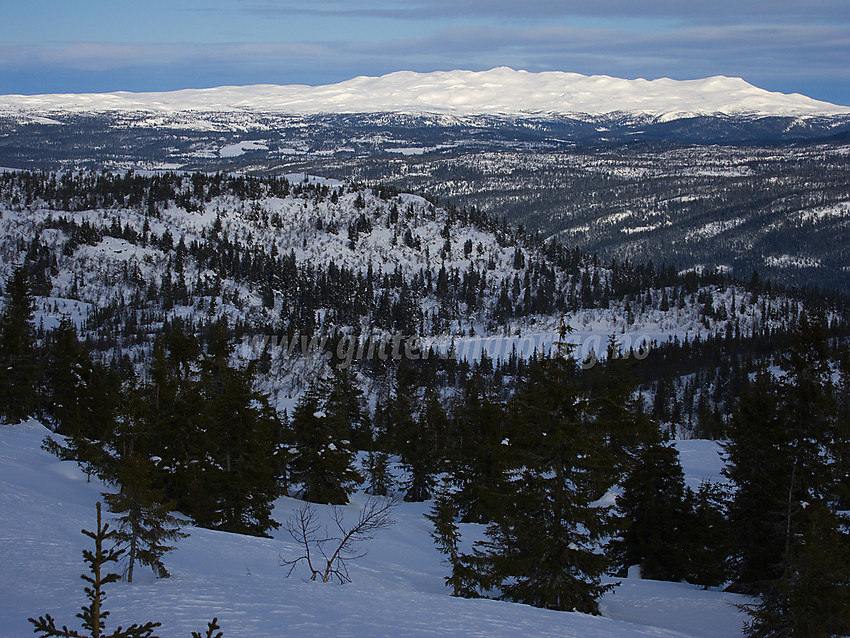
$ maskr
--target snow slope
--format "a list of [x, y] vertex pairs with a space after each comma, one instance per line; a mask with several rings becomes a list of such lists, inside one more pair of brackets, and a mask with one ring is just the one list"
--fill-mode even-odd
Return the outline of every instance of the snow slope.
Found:
[[259, 112], [285, 114], [350, 113], [431, 113], [455, 115], [597, 115], [632, 113], [667, 119], [700, 114], [802, 116], [849, 114], [850, 108], [814, 100], [799, 94], [784, 94], [760, 89], [741, 79], [722, 76], [681, 81], [664, 78], [654, 80], [638, 79], [633, 80], [559, 72], [534, 73], [500, 67], [481, 72], [459, 70], [444, 72], [420, 73], [401, 71], [378, 77], [358, 77], [336, 84], [320, 86], [290, 85], [263, 85], [185, 90], [155, 93], [64, 94], [27, 96], [0, 96], [0, 113], [137, 111], [160, 113], [187, 112]]
[[[732, 637], [738, 634], [742, 618], [732, 605], [739, 597], [680, 584], [628, 579], [601, 604], [606, 618], [550, 611], [504, 602], [450, 598], [441, 580], [446, 570], [428, 535], [429, 525], [422, 515], [430, 505], [401, 503], [395, 515], [396, 523], [367, 547], [369, 554], [352, 566], [352, 583], [341, 586], [288, 578], [277, 560], [294, 549], [285, 532], [278, 531], [273, 539], [260, 539], [195, 528], [166, 562], [174, 577], [159, 581], [144, 573], [132, 584], [120, 582], [107, 588], [107, 630], [133, 622], [161, 620], [160, 637], [187, 637], [192, 630], [199, 631], [213, 615], [218, 617], [226, 638], [403, 636], [548, 636], [592, 638]], [[62, 624], [78, 627], [75, 615], [83, 602], [81, 550], [90, 542], [78, 530], [94, 528], [95, 503], [104, 487], [93, 480], [90, 484], [72, 462], [60, 462], [38, 447], [48, 431], [36, 422], [0, 426], [0, 637], [11, 638], [33, 635], [27, 617], [50, 613]], [[717, 446], [700, 442], [692, 448], [704, 467], [713, 465]], [[275, 519], [284, 521], [301, 503], [281, 498], [275, 509]], [[353, 511], [366, 498], [359, 493], [348, 508]], [[679, 442], [683, 451], [696, 442]]]

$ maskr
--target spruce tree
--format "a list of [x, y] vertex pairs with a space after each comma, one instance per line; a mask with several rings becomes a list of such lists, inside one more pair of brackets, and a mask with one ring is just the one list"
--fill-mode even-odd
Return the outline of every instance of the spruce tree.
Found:
[[503, 408], [491, 395], [483, 378], [476, 373], [468, 380], [461, 397], [452, 414], [451, 427], [453, 434], [453, 444], [448, 453], [449, 480], [457, 489], [453, 496], [463, 522], [485, 523], [490, 521], [497, 492], [507, 468], [509, 451]]
[[837, 389], [837, 411], [838, 417], [836, 423], [836, 453], [837, 461], [835, 471], [837, 508], [841, 511], [850, 511], [850, 344], [845, 344], [839, 353], [839, 367], [840, 377]]
[[200, 632], [192, 631], [191, 634], [192, 638], [223, 638], [223, 632], [217, 630], [221, 628], [218, 624], [217, 618], [214, 617], [211, 621], [208, 622], [207, 629], [203, 636]]
[[466, 554], [460, 551], [461, 537], [457, 520], [458, 511], [451, 495], [442, 493], [435, 500], [431, 510], [425, 517], [433, 523], [434, 528], [430, 534], [440, 552], [446, 556], [452, 572], [444, 578], [445, 584], [451, 588], [452, 596], [468, 598], [481, 598], [480, 589], [488, 589], [490, 585], [486, 572], [486, 566], [479, 554]]
[[103, 494], [110, 511], [117, 516], [118, 526], [115, 531], [115, 540], [124, 550], [124, 559], [126, 563], [125, 575], [128, 582], [132, 582], [136, 563], [149, 567], [158, 578], [166, 578], [170, 576], [161, 558], [175, 548], [166, 544], [189, 536], [180, 531], [182, 521], [170, 513], [175, 504], [164, 502], [163, 494], [151, 487], [152, 470], [150, 461], [137, 456], [124, 459], [118, 471], [119, 492]]
[[430, 498], [435, 484], [435, 475], [438, 470], [441, 457], [440, 443], [448, 426], [448, 417], [441, 403], [439, 392], [436, 388], [430, 387], [425, 390], [423, 407], [417, 415], [412, 439], [408, 439], [407, 448], [407, 462], [411, 475], [405, 500], [412, 501], [423, 501]]
[[[847, 445], [846, 428], [839, 423], [825, 323], [820, 317], [810, 318], [802, 314], [788, 354], [779, 361], [784, 373], [778, 382], [762, 371], [749, 394], [743, 393], [733, 420], [727, 472], [738, 488], [732, 509], [732, 522], [735, 535], [738, 585], [761, 594], [761, 601], [750, 609], [752, 620], [746, 631], [751, 636], [784, 635], [829, 635], [821, 629], [810, 629], [803, 619], [809, 614], [821, 615], [810, 602], [818, 598], [820, 609], [839, 605], [846, 592], [847, 577], [823, 572], [822, 566], [827, 563], [842, 564], [842, 553], [833, 549], [847, 543], [836, 507], [841, 500], [843, 479], [841, 458]], [[822, 595], [821, 583], [827, 582], [830, 595]], [[756, 434], [746, 427], [753, 424], [759, 426]], [[833, 559], [823, 559], [823, 553], [834, 554]]]
[[22, 267], [17, 267], [5, 283], [5, 305], [0, 316], [0, 413], [7, 422], [17, 422], [35, 414], [37, 407], [37, 389], [39, 381], [37, 350], [33, 323], [34, 303], [26, 273]]
[[729, 496], [726, 487], [706, 481], [694, 493], [690, 488], [686, 488], [685, 499], [687, 517], [682, 528], [681, 546], [686, 568], [685, 581], [708, 588], [728, 582], [730, 573], [729, 560], [731, 549], [731, 531], [728, 519]]
[[198, 510], [210, 511], [210, 493], [204, 485], [207, 456], [204, 451], [206, 438], [202, 397], [197, 380], [192, 377], [192, 366], [196, 361], [196, 341], [182, 333], [176, 342], [165, 334], [158, 337], [154, 343], [152, 359], [144, 383], [139, 389], [137, 432], [141, 433], [147, 454], [158, 459], [154, 487], [161, 489], [167, 501], [175, 501], [179, 510], [193, 517]]
[[358, 386], [356, 379], [350, 368], [336, 368], [329, 382], [330, 390], [327, 398], [326, 411], [328, 418], [333, 421], [333, 429], [338, 432], [346, 433], [345, 438], [357, 449], [368, 449], [372, 442], [372, 434], [369, 419], [362, 392]]
[[102, 437], [104, 433], [114, 429], [117, 403], [120, 390], [118, 377], [103, 365], [94, 361], [86, 343], [80, 340], [76, 326], [65, 317], [57, 327], [47, 335], [45, 351], [47, 382], [50, 400], [46, 407], [54, 419], [57, 433], [69, 436], [81, 435], [91, 439]]
[[113, 480], [116, 472], [115, 452], [110, 448], [115, 445], [120, 387], [119, 377], [103, 365], [93, 360], [85, 344], [80, 341], [75, 325], [66, 319], [47, 335], [45, 350], [47, 389], [50, 398], [45, 402], [46, 411], [51, 415], [56, 432], [65, 436], [65, 442], [61, 444], [54, 440], [47, 440], [44, 446], [61, 457], [77, 461], [87, 474], [95, 474], [106, 480]]
[[203, 411], [201, 416], [203, 428], [198, 459], [204, 471], [198, 491], [203, 490], [203, 509], [197, 507], [192, 516], [201, 525], [232, 532], [261, 536], [280, 525], [270, 517], [274, 500], [279, 496], [278, 473], [275, 460], [277, 435], [280, 425], [265, 398], [254, 390], [255, 372], [253, 365], [242, 368], [234, 367], [230, 361], [233, 350], [227, 325], [222, 321], [213, 326], [207, 355], [201, 360], [199, 380]]
[[614, 586], [600, 583], [609, 566], [607, 557], [598, 549], [602, 541], [614, 531], [614, 520], [608, 507], [598, 502], [615, 480], [614, 460], [605, 445], [606, 429], [593, 422], [590, 401], [576, 384], [577, 365], [564, 341], [568, 328], [562, 324], [559, 352], [553, 356], [542, 358], [530, 366], [528, 377], [511, 402], [512, 435], [509, 442], [514, 454], [511, 469], [502, 475], [498, 505], [493, 511], [493, 521], [487, 528], [488, 541], [483, 545], [503, 598], [550, 609], [599, 614], [598, 598]]
[[366, 458], [365, 471], [366, 469], [368, 485], [366, 489], [367, 493], [377, 496], [387, 496], [391, 490], [392, 484], [392, 477], [389, 470], [389, 456], [386, 452], [376, 451], [369, 451]]
[[[101, 505], [99, 501], [96, 505], [97, 515], [97, 526], [94, 533], [84, 529], [82, 533], [93, 540], [95, 547], [94, 551], [83, 550], [84, 561], [88, 564], [90, 574], [81, 575], [82, 580], [89, 584], [83, 589], [90, 604], [83, 605], [81, 612], [76, 616], [81, 620], [82, 631], [70, 629], [65, 625], [58, 629], [55, 619], [49, 614], [27, 620], [34, 625], [34, 633], [46, 638], [157, 638], [153, 631], [162, 624], [158, 622], [148, 622], [140, 625], [135, 623], [126, 628], [118, 627], [110, 633], [106, 634], [105, 621], [110, 614], [104, 607], [106, 597], [105, 586], [120, 579], [119, 574], [107, 572], [108, 563], [117, 563], [124, 551], [111, 542], [117, 540], [118, 534], [102, 521]], [[215, 617], [208, 624], [204, 638], [222, 638], [222, 632], [214, 633], [220, 628]], [[201, 638], [201, 633], [192, 632], [193, 638]]]
[[755, 593], [763, 590], [767, 584], [779, 578], [786, 544], [785, 528], [787, 500], [789, 486], [784, 478], [791, 475], [792, 462], [785, 451], [787, 445], [785, 427], [781, 414], [780, 394], [774, 379], [767, 370], [761, 369], [752, 383], [745, 383], [729, 424], [729, 441], [723, 445], [728, 460], [723, 472], [737, 488], [729, 513], [733, 549], [732, 558], [732, 575], [737, 591]]
[[784, 417], [788, 433], [787, 453], [792, 463], [792, 475], [788, 477], [792, 498], [802, 502], [834, 498], [837, 488], [835, 471], [840, 450], [838, 435], [837, 413], [826, 324], [822, 317], [809, 317], [803, 313], [799, 320], [790, 351], [780, 362], [784, 375], [781, 381]]
[[316, 503], [345, 504], [354, 488], [362, 479], [353, 466], [354, 454], [344, 432], [339, 431], [339, 423], [327, 418], [325, 410], [328, 388], [324, 382], [316, 382], [300, 399], [293, 412], [291, 424], [295, 446], [291, 455], [291, 474], [293, 482], [302, 484], [301, 494], [304, 500]]
[[622, 357], [621, 347], [613, 336], [609, 340], [606, 358], [604, 362], [582, 372], [582, 385], [588, 390], [590, 406], [596, 426], [603, 430], [605, 438], [605, 443], [615, 465], [615, 471], [621, 475], [633, 465], [634, 455], [641, 445], [657, 441], [658, 425], [643, 412], [639, 399], [635, 395], [636, 384], [631, 374], [637, 360]]
[[246, 534], [264, 535], [278, 524], [271, 518], [272, 504], [279, 494], [281, 424], [265, 398], [254, 390], [255, 368], [250, 365], [241, 369], [231, 364], [232, 347], [229, 342], [230, 332], [224, 321], [210, 327], [208, 351], [202, 355], [197, 339], [178, 321], [166, 326], [154, 344], [152, 360], [146, 382], [140, 390], [139, 408], [135, 416], [135, 444], [150, 457], [157, 458], [153, 487], [162, 490], [165, 501], [175, 501], [178, 509], [189, 515], [198, 525]]
[[434, 483], [434, 477], [437, 467], [437, 444], [438, 430], [445, 427], [446, 416], [434, 391], [426, 392], [424, 408], [417, 410], [413, 407], [421, 392], [412, 369], [403, 369], [398, 372], [392, 394], [383, 410], [382, 416], [385, 421], [392, 450], [400, 456], [401, 465], [406, 469], [409, 477], [405, 485], [404, 500], [411, 502], [420, 502], [429, 499]]
[[751, 638], [765, 638], [777, 636], [824, 638], [850, 635], [850, 544], [839, 519], [825, 502], [816, 502], [808, 505], [805, 512], [806, 520], [800, 542], [786, 557], [782, 576], [768, 585], [758, 603], [745, 608], [751, 616], [744, 633]]
[[688, 507], [685, 500], [684, 474], [679, 463], [677, 450], [671, 444], [658, 441], [645, 446], [639, 451], [632, 467], [622, 484], [622, 492], [616, 499], [617, 506], [624, 518], [622, 536], [611, 543], [610, 551], [621, 576], [625, 576], [628, 568], [639, 564], [642, 578], [678, 581], [686, 576], [687, 570], [682, 544], [683, 527], [688, 516]]

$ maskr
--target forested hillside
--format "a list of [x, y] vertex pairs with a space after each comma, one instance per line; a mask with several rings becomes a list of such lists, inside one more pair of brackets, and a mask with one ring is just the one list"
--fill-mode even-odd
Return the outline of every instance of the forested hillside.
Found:
[[[758, 596], [748, 633], [843, 631], [847, 627], [846, 536], [850, 377], [845, 300], [841, 296], [777, 286], [753, 273], [742, 283], [720, 270], [684, 271], [660, 263], [605, 259], [495, 220], [476, 208], [460, 209], [392, 189], [318, 179], [253, 178], [220, 174], [7, 173], [0, 174], [0, 253], [5, 281], [0, 341], [0, 408], [8, 424], [36, 415], [59, 434], [45, 447], [122, 491], [111, 510], [162, 536], [178, 522], [165, 518], [175, 508], [199, 526], [262, 537], [286, 523], [273, 517], [275, 501], [284, 494], [314, 503], [345, 504], [358, 491], [432, 504], [433, 537], [447, 559], [447, 584], [455, 596], [499, 598], [557, 610], [599, 613], [598, 600], [615, 585], [605, 578], [639, 564], [645, 577], [732, 588]], [[723, 439], [728, 482], [686, 487], [671, 436]], [[165, 577], [162, 543], [139, 559]]]
[[314, 170], [342, 178], [389, 183], [404, 189], [427, 192], [461, 207], [475, 206], [567, 244], [608, 259], [668, 262], [680, 269], [721, 267], [746, 280], [754, 269], [774, 282], [848, 292], [846, 239], [850, 192], [846, 143], [756, 147], [750, 146], [683, 145], [644, 141], [627, 145], [601, 142], [567, 149], [489, 149], [466, 152], [460, 149], [424, 149], [426, 153], [368, 159], [292, 159], [291, 168]]

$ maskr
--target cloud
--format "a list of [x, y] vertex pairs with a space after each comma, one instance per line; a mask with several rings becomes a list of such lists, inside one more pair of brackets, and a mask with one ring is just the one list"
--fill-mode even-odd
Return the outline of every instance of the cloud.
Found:
[[104, 73], [132, 70], [154, 78], [159, 71], [175, 79], [195, 76], [192, 86], [257, 82], [322, 84], [344, 80], [357, 75], [378, 75], [398, 70], [428, 71], [461, 68], [480, 70], [503, 65], [534, 71], [557, 70], [628, 77], [689, 79], [714, 75], [733, 75], [772, 90], [810, 92], [815, 87], [814, 97], [847, 103], [850, 74], [846, 61], [850, 56], [850, 30], [839, 26], [809, 25], [701, 25], [663, 31], [523, 25], [494, 25], [450, 26], [414, 37], [391, 37], [375, 41], [356, 39], [324, 41], [183, 44], [72, 43], [57, 45], [0, 46], [0, 68], [6, 72], [54, 73], [58, 70]]
[[96, 71], [108, 71], [131, 67], [151, 67], [200, 64], [236, 64], [257, 63], [266, 64], [288, 59], [304, 60], [325, 58], [338, 54], [336, 50], [320, 43], [211, 43], [207, 44], [117, 43], [98, 43], [83, 42], [60, 45], [0, 45], [0, 67], [51, 67], [73, 70]]
[[[209, 62], [265, 61], [271, 63], [284, 58], [297, 58], [307, 65], [314, 61], [357, 57], [392, 56], [395, 68], [407, 68], [411, 62], [428, 57], [449, 62], [475, 60], [477, 55], [501, 57], [506, 65], [514, 65], [544, 54], [550, 56], [581, 54], [600, 57], [645, 56], [657, 59], [678, 60], [686, 67], [696, 60], [721, 68], [744, 63], [751, 59], [774, 60], [773, 65], [793, 71], [788, 65], [794, 58], [808, 61], [833, 60], [835, 66], [846, 66], [838, 52], [850, 50], [850, 31], [838, 27], [773, 25], [724, 27], [708, 26], [648, 33], [609, 29], [584, 29], [571, 27], [512, 28], [496, 26], [451, 27], [418, 37], [370, 41], [219, 43], [195, 44], [93, 43], [85, 42], [56, 45], [0, 45], [0, 65], [56, 65], [63, 68], [96, 70], [138, 66]], [[647, 69], [649, 75], [658, 75], [663, 69]]]
[[786, 23], [815, 22], [833, 23], [850, 21], [850, 4], [843, 0], [747, 0], [714, 0], [710, 2], [684, 2], [680, 0], [596, 0], [592, 2], [572, 0], [461, 0], [412, 0], [402, 3], [386, 0], [370, 0], [355, 3], [345, 0], [238, 0], [237, 4], [252, 11], [282, 14], [303, 14], [320, 16], [384, 18], [403, 20], [439, 19], [487, 19], [496, 18], [530, 20], [587, 17], [615, 20], [619, 18], [654, 19], [707, 23], [728, 23], [737, 21]]
[[[425, 37], [374, 43], [351, 43], [346, 46], [352, 54], [417, 58], [438, 56], [446, 60], [457, 59], [471, 60], [499, 58], [507, 64], [534, 70], [557, 69], [589, 73], [652, 77], [669, 76], [680, 78], [719, 74], [752, 77], [753, 73], [780, 72], [790, 77], [797, 73], [810, 73], [813, 67], [823, 69], [836, 78], [849, 76], [843, 57], [835, 51], [850, 51], [850, 33], [840, 28], [778, 25], [757, 27], [696, 27], [675, 31], [643, 33], [617, 30], [559, 27], [516, 29], [501, 27], [450, 28]], [[577, 60], [583, 61], [579, 65], [571, 64]]]

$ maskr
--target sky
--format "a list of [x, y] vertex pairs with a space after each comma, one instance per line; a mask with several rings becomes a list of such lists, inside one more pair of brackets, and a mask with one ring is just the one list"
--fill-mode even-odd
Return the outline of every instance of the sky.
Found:
[[0, 27], [0, 95], [68, 92], [155, 91], [264, 83], [318, 85], [339, 82], [359, 75], [376, 76], [395, 71], [484, 70], [499, 66], [536, 71], [562, 71], [630, 78], [694, 79], [716, 75], [736, 76], [765, 89], [803, 95], [850, 106], [850, 0], [502, 0], [132, 0], [3, 0]]

